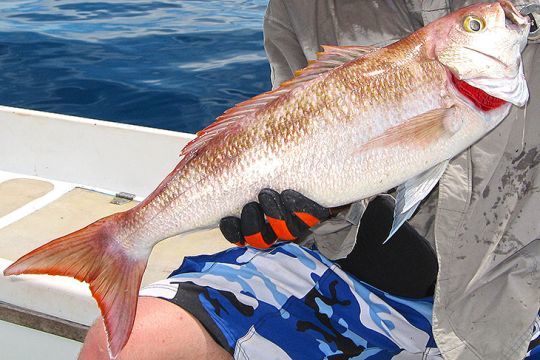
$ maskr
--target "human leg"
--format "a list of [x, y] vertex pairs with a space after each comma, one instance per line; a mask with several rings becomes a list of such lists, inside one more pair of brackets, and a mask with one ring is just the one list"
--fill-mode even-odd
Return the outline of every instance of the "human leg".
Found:
[[[201, 324], [188, 312], [176, 305], [158, 298], [140, 297], [134, 327], [128, 342], [117, 359], [128, 359], [143, 360], [158, 359], [162, 360], [173, 359], [210, 359], [215, 360], [230, 359], [231, 355], [216, 343]], [[84, 360], [92, 360], [109, 359], [103, 322], [101, 317], [91, 328], [85, 340], [79, 359]]]
[[431, 313], [432, 303], [430, 299], [405, 299], [390, 295], [357, 280], [315, 251], [290, 243], [282, 243], [262, 252], [252, 248], [234, 248], [218, 254], [185, 258], [182, 266], [167, 279], [150, 285], [141, 291], [141, 295], [163, 298], [190, 311], [205, 327], [216, 341], [238, 359], [317, 359], [339, 354], [343, 356], [353, 357], [364, 353], [375, 358], [405, 351], [420, 354], [432, 349], [435, 344], [431, 331]]

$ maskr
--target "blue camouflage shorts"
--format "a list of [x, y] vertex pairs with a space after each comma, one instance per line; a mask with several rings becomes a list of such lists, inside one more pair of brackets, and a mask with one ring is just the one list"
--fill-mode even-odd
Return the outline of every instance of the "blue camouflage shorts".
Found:
[[216, 341], [238, 359], [390, 359], [398, 354], [411, 353], [431, 359], [440, 359], [431, 330], [432, 299], [409, 299], [392, 296], [366, 284], [345, 273], [335, 264], [316, 251], [304, 248], [292, 243], [282, 243], [265, 251], [247, 247], [230, 249], [221, 253], [186, 258], [180, 268], [171, 274], [168, 279], [152, 284], [141, 291], [140, 295], [158, 297], [169, 300], [190, 312], [202, 323]]

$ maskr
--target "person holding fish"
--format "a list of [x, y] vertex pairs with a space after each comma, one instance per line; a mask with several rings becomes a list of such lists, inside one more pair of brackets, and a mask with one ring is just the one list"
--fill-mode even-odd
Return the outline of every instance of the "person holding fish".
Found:
[[[469, 0], [388, 2], [271, 0], [265, 18], [265, 45], [271, 66], [274, 90], [240, 104], [226, 112], [182, 150], [183, 159], [151, 196], [131, 210], [110, 216], [32, 251], [7, 268], [4, 274], [43, 273], [69, 276], [88, 282], [104, 316], [91, 328], [79, 358], [170, 359], [188, 358], [241, 359], [521, 359], [535, 356], [538, 334], [540, 235], [540, 57], [537, 0], [513, 4], [506, 0], [462, 8]], [[152, 246], [166, 237], [218, 224], [226, 238], [239, 246], [222, 253], [189, 257], [169, 278], [137, 291]], [[392, 189], [396, 200], [382, 194]]]

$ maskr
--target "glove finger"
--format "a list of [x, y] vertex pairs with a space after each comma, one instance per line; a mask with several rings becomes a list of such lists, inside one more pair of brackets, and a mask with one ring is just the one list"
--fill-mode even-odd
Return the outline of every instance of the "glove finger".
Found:
[[220, 219], [219, 226], [220, 230], [225, 238], [227, 240], [233, 244], [240, 246], [244, 246], [245, 242], [244, 238], [241, 232], [241, 222], [239, 218], [231, 216]]
[[282, 202], [280, 194], [273, 190], [269, 189], [263, 189], [259, 194], [259, 201], [270, 225], [277, 236], [279, 240], [294, 240], [306, 233], [308, 226], [301, 221], [288, 210], [287, 209]]
[[277, 237], [265, 220], [263, 211], [260, 205], [254, 201], [245, 205], [242, 211], [240, 223], [241, 232], [245, 241], [247, 244], [260, 249], [264, 249], [268, 248], [276, 241]]
[[296, 191], [288, 189], [281, 192], [281, 198], [286, 208], [295, 215], [310, 228], [330, 217], [330, 210], [327, 208], [320, 205]]

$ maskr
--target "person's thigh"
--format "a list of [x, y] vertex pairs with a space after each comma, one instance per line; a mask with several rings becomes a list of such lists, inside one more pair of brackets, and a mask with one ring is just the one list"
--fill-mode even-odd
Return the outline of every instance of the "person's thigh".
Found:
[[[158, 298], [140, 297], [139, 299], [134, 327], [128, 342], [117, 359], [158, 359], [162, 360], [173, 359], [210, 359], [214, 360], [231, 359], [231, 355], [214, 341], [203, 326], [188, 312], [176, 305]], [[91, 359], [91, 360], [108, 359], [107, 343], [102, 319], [100, 318], [90, 329], [78, 359], [84, 360]]]
[[403, 350], [421, 353], [436, 346], [431, 330], [432, 298], [412, 299], [393, 296], [358, 280], [345, 272], [333, 262], [323, 257], [319, 252], [288, 242], [283, 242], [263, 251], [249, 247], [235, 248], [216, 254], [186, 257], [181, 266], [167, 278], [147, 286], [140, 291], [140, 295], [165, 299], [195, 315], [223, 348], [243, 359], [318, 359], [335, 357], [352, 358], [364, 353], [374, 355], [373, 358], [386, 358]]

